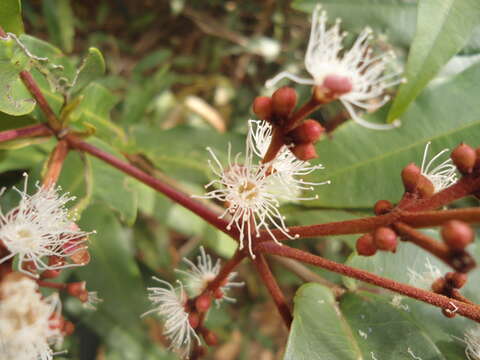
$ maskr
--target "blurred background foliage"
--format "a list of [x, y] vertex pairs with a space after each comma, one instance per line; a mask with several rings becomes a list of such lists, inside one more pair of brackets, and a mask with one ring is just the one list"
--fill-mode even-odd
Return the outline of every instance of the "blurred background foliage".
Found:
[[[19, 35], [32, 54], [50, 59], [8, 70], [14, 74], [24, 68], [30, 68], [55, 110], [59, 112], [66, 98], [71, 106], [62, 112], [73, 129], [94, 135], [88, 141], [119, 156], [125, 155], [130, 162], [190, 193], [201, 194], [212, 173], [208, 170], [206, 146], [210, 146], [225, 160], [228, 141], [237, 152], [242, 150], [248, 118], [252, 118], [251, 103], [255, 96], [272, 94], [263, 86], [266, 80], [285, 68], [294, 73], [304, 73], [303, 60], [310, 27], [310, 14], [317, 0], [255, 0], [235, 1], [213, 0], [26, 0], [20, 1], [2, 0], [0, 7], [0, 25]], [[319, 199], [299, 205], [285, 203], [284, 210], [289, 225], [337, 221], [370, 214], [377, 199], [399, 200], [402, 190], [399, 174], [403, 166], [412, 161], [419, 163], [427, 140], [435, 152], [463, 141], [477, 147], [480, 124], [478, 93], [480, 78], [480, 9], [475, 0], [419, 0], [326, 0], [321, 2], [332, 20], [341, 16], [344, 28], [350, 32], [347, 43], [367, 25], [378, 33], [372, 45], [380, 51], [394, 50], [408, 78], [393, 106], [368, 115], [370, 121], [384, 122], [400, 116], [404, 126], [398, 130], [380, 133], [356, 126], [337, 103], [313, 114], [328, 129], [328, 136], [317, 144], [319, 160], [327, 168], [310, 177], [314, 181], [332, 180], [332, 185], [317, 188]], [[183, 257], [195, 255], [200, 244], [219, 257], [229, 257], [237, 247], [233, 241], [176, 204], [97, 160], [71, 152], [59, 182], [62, 188], [78, 197], [74, 205], [81, 213], [81, 228], [99, 231], [91, 240], [92, 261], [87, 267], [64, 273], [64, 280], [85, 279], [104, 301], [96, 312], [84, 310], [76, 300], [66, 299], [64, 312], [78, 325], [74, 335], [66, 339], [67, 359], [175, 359], [174, 355], [166, 351], [161, 322], [152, 316], [141, 320], [140, 315], [149, 309], [145, 287], [152, 284], [151, 275], [172, 281]], [[238, 277], [247, 284], [232, 294], [239, 300], [235, 306], [223, 305], [209, 314], [208, 325], [220, 336], [221, 346], [211, 350], [207, 358], [220, 360], [247, 359], [411, 359], [413, 354], [424, 359], [464, 359], [463, 344], [459, 339], [473, 323], [461, 318], [446, 320], [435, 308], [405, 300], [409, 310], [391, 304], [391, 295], [381, 292], [373, 295], [353, 282], [327, 272], [272, 258], [273, 269], [290, 300], [303, 282], [314, 282], [301, 288], [295, 299], [295, 322], [290, 338], [272, 303], [248, 262], [240, 266]], [[294, 246], [404, 281], [407, 267], [423, 272], [426, 254], [403, 244], [396, 255], [382, 253], [366, 260], [352, 253], [355, 235], [298, 241]], [[18, 184], [25, 169], [31, 173], [30, 187], [40, 178], [54, 141], [21, 141], [1, 145], [0, 166], [2, 185]], [[9, 85], [0, 101], [0, 130], [4, 130], [44, 120], [39, 111], [33, 109], [23, 88], [13, 76], [2, 79]], [[350, 291], [336, 303], [330, 290], [322, 285], [323, 279], [345, 285]], [[477, 270], [467, 289], [473, 300], [480, 301]], [[10, 191], [1, 199], [5, 208], [17, 200]], [[310, 89], [296, 85], [302, 103], [308, 98]], [[83, 67], [75, 87], [68, 89], [78, 67]], [[452, 206], [477, 205], [477, 200], [465, 200]]]

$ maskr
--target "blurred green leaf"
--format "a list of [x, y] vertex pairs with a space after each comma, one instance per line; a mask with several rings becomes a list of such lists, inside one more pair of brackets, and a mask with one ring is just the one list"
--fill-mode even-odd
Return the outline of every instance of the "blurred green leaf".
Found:
[[[339, 208], [371, 208], [376, 200], [385, 199], [395, 202], [399, 199], [403, 191], [400, 175], [402, 168], [410, 162], [421, 164], [424, 147], [428, 141], [432, 141], [430, 158], [442, 149], [455, 147], [460, 142], [470, 143], [474, 146], [478, 145], [478, 139], [476, 135], [480, 129], [480, 119], [476, 114], [480, 109], [480, 103], [476, 94], [480, 77], [480, 65], [477, 64], [450, 80], [425, 92], [403, 116], [403, 124], [401, 128], [383, 132], [368, 130], [352, 122], [347, 123], [336, 130], [332, 139], [326, 139], [317, 143], [317, 151], [320, 155], [320, 160], [325, 166], [325, 170], [318, 171], [310, 179], [317, 182], [331, 180], [333, 184], [316, 187], [319, 200], [305, 202], [303, 206], [315, 206]], [[375, 118], [381, 118], [385, 115], [378, 111]]]
[[400, 117], [411, 103], [421, 92], [428, 83], [448, 61], [452, 57], [467, 43], [475, 26], [480, 24], [480, 3], [476, 0], [446, 0], [439, 2], [435, 0], [420, 0], [419, 5], [416, 34], [411, 46], [405, 74], [408, 82], [401, 86], [388, 115], [388, 120], [392, 121]]
[[69, 90], [70, 94], [74, 94], [79, 91], [92, 82], [105, 74], [105, 62], [102, 53], [96, 48], [91, 47], [89, 50], [87, 57], [83, 61], [75, 77], [73, 87]]
[[343, 296], [338, 305], [330, 290], [318, 284], [306, 284], [300, 288], [295, 297], [294, 319], [284, 359], [306, 360], [369, 359], [394, 360], [410, 360], [416, 356], [423, 359], [450, 360], [464, 359], [464, 354], [460, 346], [450, 353], [448, 358], [442, 354], [434, 339], [408, 312], [395, 308], [387, 298], [365, 292], [349, 293]]
[[65, 51], [69, 53], [73, 50], [73, 44], [75, 32], [74, 29], [74, 16], [71, 7], [70, 0], [43, 0], [42, 3], [44, 17], [45, 15], [46, 22], [50, 37], [53, 41]]
[[11, 32], [17, 34], [21, 34], [24, 30], [21, 11], [21, 0], [2, 0], [0, 3], [0, 25], [4, 30], [6, 32]]

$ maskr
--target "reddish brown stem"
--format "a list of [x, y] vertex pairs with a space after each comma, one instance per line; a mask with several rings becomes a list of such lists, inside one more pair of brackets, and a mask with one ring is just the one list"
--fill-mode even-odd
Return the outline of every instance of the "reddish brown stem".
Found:
[[208, 285], [206, 291], [215, 292], [219, 288], [220, 288], [234, 268], [239, 265], [242, 260], [246, 257], [245, 253], [243, 251], [237, 250], [233, 257], [223, 264], [218, 274]]
[[283, 319], [289, 330], [293, 319], [291, 313], [289, 306], [288, 306], [284, 295], [271, 271], [267, 262], [262, 254], [257, 254], [256, 258], [254, 259], [254, 263], [259, 274], [264, 284], [267, 288], [275, 303], [279, 312]]
[[20, 139], [22, 138], [37, 137], [48, 136], [52, 135], [51, 130], [44, 124], [35, 124], [37, 125], [32, 125], [16, 129], [8, 130], [0, 132], [0, 143], [3, 142]]
[[390, 290], [444, 309], [452, 310], [455, 306], [459, 309], [455, 313], [469, 318], [480, 323], [480, 306], [469, 304], [437, 294], [394, 281], [374, 274], [366, 271], [354, 268], [296, 249], [284, 245], [281, 246], [273, 242], [263, 242], [257, 245], [255, 251], [263, 253], [268, 253], [291, 258], [341, 274], [365, 282]]
[[274, 128], [272, 136], [272, 139], [268, 149], [263, 159], [262, 160], [263, 163], [266, 163], [272, 161], [277, 155], [280, 150], [284, 144], [283, 134], [282, 133], [278, 128]]
[[63, 290], [66, 288], [66, 284], [62, 283], [51, 282], [42, 280], [37, 280], [38, 285], [41, 287], [45, 287], [59, 290]]
[[47, 166], [47, 171], [43, 179], [43, 186], [47, 188], [51, 186], [54, 186], [58, 179], [65, 160], [68, 154], [69, 150], [69, 146], [67, 140], [60, 140], [52, 152]]
[[459, 220], [469, 223], [480, 223], [480, 208], [463, 208], [461, 209], [454, 209], [450, 210], [434, 211], [412, 212], [408, 211], [402, 212], [401, 218], [404, 223], [408, 223], [411, 227], [418, 228], [439, 226], [452, 219]]
[[309, 101], [302, 106], [295, 112], [292, 114], [288, 120], [287, 125], [283, 133], [288, 133], [294, 129], [311, 113], [323, 104], [320, 103], [312, 96]]
[[215, 227], [238, 240], [238, 230], [234, 228], [227, 230], [227, 221], [219, 218], [217, 213], [206, 206], [202, 203], [194, 199], [189, 195], [182, 192], [150, 175], [125, 161], [121, 160], [110, 154], [94, 146], [89, 144], [70, 134], [65, 137], [71, 147], [87, 153], [102, 160], [123, 172], [133, 177], [165, 195], [175, 202], [183, 206], [191, 211], [201, 217]]

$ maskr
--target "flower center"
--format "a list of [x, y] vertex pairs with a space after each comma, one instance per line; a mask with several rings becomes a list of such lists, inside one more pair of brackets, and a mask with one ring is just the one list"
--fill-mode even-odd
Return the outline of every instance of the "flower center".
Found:
[[255, 183], [247, 182], [246, 183], [239, 186], [238, 190], [244, 199], [248, 200], [252, 200], [256, 198], [258, 194]]

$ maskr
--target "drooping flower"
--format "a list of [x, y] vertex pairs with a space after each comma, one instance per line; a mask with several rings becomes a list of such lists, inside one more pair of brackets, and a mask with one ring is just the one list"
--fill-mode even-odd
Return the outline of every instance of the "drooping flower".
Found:
[[[67, 259], [78, 251], [85, 249], [84, 243], [86, 242], [88, 233], [79, 230], [70, 217], [65, 204], [74, 199], [66, 194], [59, 195], [59, 188], [37, 186], [37, 192], [31, 196], [27, 192], [27, 178], [23, 190], [15, 189], [21, 197], [19, 205], [5, 214], [0, 210], [0, 244], [8, 250], [9, 254], [0, 259], [0, 263], [18, 255], [19, 271], [36, 276], [23, 267], [24, 262], [32, 262], [38, 270], [54, 270], [83, 264], [68, 263]], [[47, 258], [53, 256], [66, 260], [50, 265]]]
[[432, 183], [436, 193], [454, 184], [457, 180], [456, 168], [451, 159], [449, 158], [445, 160], [438, 165], [431, 169], [434, 165], [437, 160], [445, 153], [449, 151], [449, 149], [444, 149], [437, 154], [429, 161], [427, 160], [429, 149], [431, 142], [428, 142], [425, 147], [422, 161], [421, 170], [421, 174], [428, 178]]
[[438, 278], [442, 277], [442, 273], [438, 267], [432, 264], [429, 258], [426, 258], [425, 267], [426, 271], [419, 273], [415, 271], [410, 268], [407, 269], [408, 273], [409, 279], [410, 284], [422, 288], [426, 290], [431, 290], [431, 286]]
[[[314, 186], [330, 184], [330, 181], [318, 183], [304, 181], [303, 177], [310, 174], [315, 170], [324, 169], [322, 164], [312, 165], [308, 162], [297, 159], [295, 155], [289, 150], [287, 146], [283, 146], [275, 158], [270, 164], [273, 171], [271, 176], [270, 174], [271, 191], [277, 194], [281, 198], [291, 201], [309, 200], [318, 199], [317, 195], [309, 197], [302, 197], [300, 194], [304, 191], [314, 190]], [[247, 142], [257, 156], [263, 158], [267, 152], [272, 139], [272, 126], [265, 121], [249, 120], [249, 128]]]
[[196, 340], [200, 345], [200, 339], [190, 324], [189, 319], [189, 314], [186, 310], [185, 306], [188, 299], [181, 282], [179, 287], [175, 288], [169, 283], [157, 278], [153, 278], [168, 287], [167, 288], [153, 287], [147, 289], [150, 293], [148, 297], [156, 307], [142, 315], [143, 316], [153, 313], [157, 313], [165, 320], [163, 333], [171, 342], [170, 348], [180, 352], [182, 357], [187, 356], [190, 352], [192, 341]]
[[57, 294], [44, 298], [40, 295], [36, 282], [26, 277], [12, 279], [6, 278], [0, 285], [0, 360], [51, 360], [54, 354], [51, 346], [60, 344], [63, 340], [58, 322], [60, 311], [60, 301]]
[[[187, 283], [186, 288], [190, 291], [192, 296], [198, 296], [205, 290], [208, 285], [219, 273], [221, 264], [219, 259], [214, 263], [209, 255], [205, 251], [203, 247], [200, 247], [200, 254], [197, 258], [197, 264], [194, 263], [187, 258], [182, 259], [189, 265], [190, 270], [175, 270], [186, 276]], [[233, 302], [236, 299], [226, 296], [226, 294], [230, 288], [243, 286], [244, 282], [235, 282], [231, 280], [236, 277], [237, 273], [231, 271], [224, 283], [220, 287], [221, 295], [216, 301], [218, 305], [222, 299]]]
[[477, 325], [476, 327], [470, 329], [465, 332], [463, 341], [465, 342], [466, 346], [465, 353], [468, 359], [469, 360], [480, 360], [480, 326]]
[[305, 67], [313, 78], [302, 78], [288, 72], [282, 72], [267, 82], [266, 86], [271, 87], [284, 77], [301, 84], [329, 87], [329, 82], [338, 81], [348, 84], [348, 89], [339, 98], [354, 121], [365, 127], [378, 130], [385, 130], [400, 126], [398, 120], [391, 125], [370, 123], [357, 115], [354, 107], [372, 111], [382, 106], [390, 100], [390, 96], [384, 96], [385, 90], [404, 81], [400, 76], [401, 71], [395, 70], [390, 71], [390, 64], [394, 56], [393, 52], [388, 52], [372, 57], [372, 51], [369, 45], [369, 41], [372, 36], [372, 30], [367, 28], [359, 35], [350, 50], [344, 50], [342, 43], [346, 33], [342, 33], [340, 29], [340, 20], [337, 20], [334, 26], [327, 28], [327, 16], [319, 4], [314, 10], [312, 16], [312, 24], [309, 41], [305, 57]]

